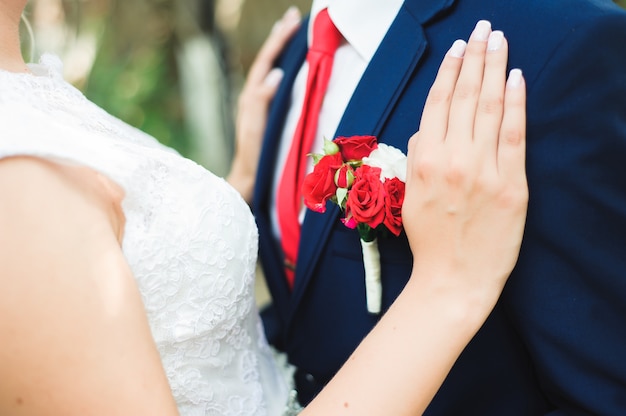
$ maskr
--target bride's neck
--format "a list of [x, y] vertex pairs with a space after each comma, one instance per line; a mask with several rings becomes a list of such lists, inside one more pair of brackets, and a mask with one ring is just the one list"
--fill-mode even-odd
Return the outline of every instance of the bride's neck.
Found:
[[22, 2], [14, 0], [1, 0], [0, 4], [2, 7], [0, 10], [0, 69], [13, 72], [29, 72], [21, 53], [19, 30], [21, 15], [23, 8]]

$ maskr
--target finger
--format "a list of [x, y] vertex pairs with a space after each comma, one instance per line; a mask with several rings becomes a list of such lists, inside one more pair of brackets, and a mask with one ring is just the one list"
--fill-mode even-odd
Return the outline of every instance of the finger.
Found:
[[504, 112], [502, 124], [500, 131], [498, 146], [498, 173], [506, 178], [520, 179], [525, 182], [526, 122], [526, 85], [521, 70], [517, 69], [511, 70], [507, 81], [504, 100]]
[[504, 109], [504, 101], [506, 77], [506, 68], [508, 56], [508, 44], [501, 31], [493, 31], [489, 37], [482, 86], [475, 120], [474, 139], [486, 161], [491, 162], [495, 170], [496, 153]]
[[289, 40], [300, 25], [301, 17], [299, 10], [292, 6], [287, 10], [283, 16], [274, 26], [268, 37], [260, 49], [248, 73], [248, 79], [254, 83], [261, 83], [265, 78], [273, 66], [275, 61]]
[[262, 137], [263, 132], [266, 124], [267, 112], [269, 105], [277, 90], [284, 73], [282, 69], [278, 68], [274, 68], [268, 73], [263, 81], [260, 85], [251, 85], [249, 80], [246, 81], [246, 85], [238, 97], [238, 102], [236, 122], [237, 144], [249, 137]]
[[484, 72], [484, 64], [488, 38], [491, 31], [491, 23], [485, 20], [481, 20], [477, 23], [468, 43], [462, 66], [453, 96], [450, 111], [448, 130], [446, 141], [452, 144], [461, 141], [473, 140], [474, 124], [478, 99], [480, 94]]
[[427, 142], [431, 141], [438, 142], [443, 142], [447, 130], [449, 113], [451, 100], [461, 68], [466, 47], [466, 42], [462, 40], [456, 40], [447, 53], [442, 62], [434, 82], [428, 94], [422, 115], [419, 128], [421, 142]]
[[407, 164], [406, 181], [406, 185], [410, 186], [412, 182], [413, 169], [416, 159], [417, 149], [417, 143], [419, 139], [419, 130], [409, 139], [407, 149]]
[[280, 83], [284, 75], [284, 71], [279, 68], [273, 68], [267, 75], [263, 81], [261, 88], [261, 93], [264, 98], [269, 101], [274, 95], [277, 90]]

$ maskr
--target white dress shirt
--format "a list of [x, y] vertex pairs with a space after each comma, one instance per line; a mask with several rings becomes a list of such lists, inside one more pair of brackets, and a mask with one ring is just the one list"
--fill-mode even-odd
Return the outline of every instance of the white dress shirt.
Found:
[[[351, 97], [366, 68], [386, 34], [404, 1], [400, 0], [313, 0], [308, 30], [308, 43], [311, 44], [313, 22], [317, 14], [326, 7], [333, 22], [346, 41], [335, 52], [333, 67], [325, 97], [320, 110], [317, 133], [314, 141], [312, 153], [322, 153], [324, 138], [332, 140], [341, 119]], [[309, 64], [305, 61], [296, 77], [292, 91], [291, 106], [287, 116], [278, 151], [276, 170], [282, 173], [300, 115], [304, 99]], [[272, 191], [272, 219], [274, 232], [278, 239], [280, 235], [276, 205], [277, 191], [281, 175], [275, 175]], [[304, 217], [304, 207], [300, 216], [301, 223]], [[312, 171], [312, 159], [309, 163], [308, 170]]]

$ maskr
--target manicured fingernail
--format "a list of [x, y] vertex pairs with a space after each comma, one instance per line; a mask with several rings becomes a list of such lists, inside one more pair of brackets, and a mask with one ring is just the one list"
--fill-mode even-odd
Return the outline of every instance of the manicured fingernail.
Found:
[[273, 68], [267, 75], [264, 80], [265, 85], [270, 87], [274, 87], [278, 85], [282, 79], [284, 73], [282, 69], [278, 68]]
[[488, 38], [491, 31], [491, 23], [485, 19], [478, 21], [474, 30], [471, 36], [472, 39], [480, 41], [486, 41]]
[[299, 21], [301, 17], [299, 9], [295, 6], [290, 6], [286, 11], [283, 17], [284, 20], [293, 21]]
[[286, 11], [280, 20], [277, 21], [273, 26], [271, 30], [273, 32], [281, 28], [285, 25], [289, 26], [293, 26], [297, 24], [301, 21], [301, 15], [299, 9], [295, 6], [290, 6]]
[[455, 41], [449, 50], [448, 54], [453, 57], [459, 58], [463, 58], [467, 44], [464, 40], [460, 39]]
[[514, 68], [516, 69], [512, 69], [509, 73], [509, 76], [507, 80], [507, 88], [516, 88], [520, 86], [522, 81], [522, 72], [520, 69]]
[[489, 35], [488, 42], [488, 50], [491, 51], [496, 51], [500, 49], [502, 47], [504, 36], [502, 31], [494, 31]]

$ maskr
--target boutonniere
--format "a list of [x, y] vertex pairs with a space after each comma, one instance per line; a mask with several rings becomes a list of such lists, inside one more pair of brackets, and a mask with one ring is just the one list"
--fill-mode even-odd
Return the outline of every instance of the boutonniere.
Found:
[[398, 236], [402, 230], [401, 208], [404, 198], [406, 175], [406, 156], [400, 150], [378, 142], [376, 136], [353, 136], [351, 137], [338, 137], [333, 141], [325, 140], [324, 154], [313, 154], [314, 170], [305, 177], [302, 190], [305, 204], [309, 209], [319, 213], [325, 213], [327, 201], [331, 201], [339, 206], [343, 214], [342, 223], [348, 227], [358, 230], [362, 248], [365, 276], [367, 306], [369, 313], [380, 314], [382, 294], [380, 255], [378, 249], [378, 235], [389, 233]]

